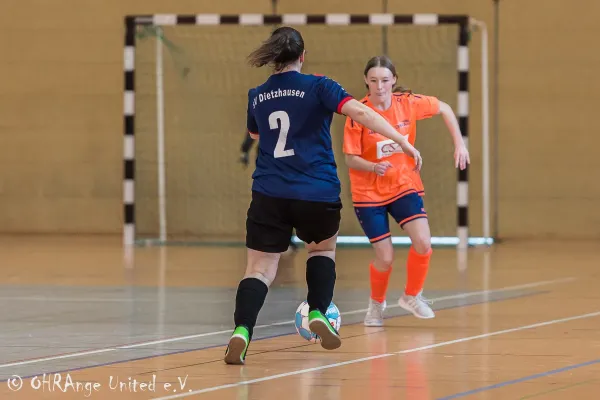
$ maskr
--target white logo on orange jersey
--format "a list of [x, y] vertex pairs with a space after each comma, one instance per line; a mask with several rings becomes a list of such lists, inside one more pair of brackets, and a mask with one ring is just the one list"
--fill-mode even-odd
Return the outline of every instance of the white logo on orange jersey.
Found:
[[398, 144], [392, 140], [386, 140], [377, 142], [377, 158], [380, 159], [391, 156], [396, 153], [403, 153], [403, 151], [399, 144]]

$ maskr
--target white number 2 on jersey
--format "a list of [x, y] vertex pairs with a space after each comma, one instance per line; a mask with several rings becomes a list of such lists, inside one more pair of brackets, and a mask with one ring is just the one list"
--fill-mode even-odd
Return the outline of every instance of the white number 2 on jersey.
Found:
[[[286, 143], [288, 134], [290, 127], [290, 122], [289, 115], [284, 111], [277, 111], [269, 114], [269, 125], [272, 130], [279, 128], [280, 130], [276, 146], [274, 152], [274, 157], [277, 158], [293, 156], [295, 153], [293, 149], [285, 150]], [[277, 124], [279, 120], [280, 124]]]

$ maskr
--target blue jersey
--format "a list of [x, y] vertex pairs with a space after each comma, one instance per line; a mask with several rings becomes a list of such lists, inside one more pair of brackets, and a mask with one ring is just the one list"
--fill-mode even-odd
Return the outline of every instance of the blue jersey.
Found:
[[256, 169], [253, 175], [253, 190], [272, 197], [313, 201], [332, 202], [339, 201], [341, 188], [333, 152], [330, 128], [334, 112], [340, 113], [342, 105], [352, 98], [336, 81], [323, 76], [308, 75], [293, 71], [271, 75], [265, 83], [249, 91], [247, 123], [248, 131], [260, 136]]

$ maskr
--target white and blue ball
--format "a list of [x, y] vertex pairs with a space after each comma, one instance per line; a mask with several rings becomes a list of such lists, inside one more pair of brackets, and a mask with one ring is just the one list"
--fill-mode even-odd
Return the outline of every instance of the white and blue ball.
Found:
[[[310, 331], [309, 326], [308, 313], [309, 315], [309, 306], [307, 301], [303, 301], [298, 307], [295, 314], [295, 326], [299, 335], [306, 340], [312, 343], [316, 343], [320, 342], [320, 338], [315, 334]], [[341, 317], [340, 312], [336, 305], [332, 301], [327, 310], [325, 316], [333, 327], [339, 332], [341, 325]]]

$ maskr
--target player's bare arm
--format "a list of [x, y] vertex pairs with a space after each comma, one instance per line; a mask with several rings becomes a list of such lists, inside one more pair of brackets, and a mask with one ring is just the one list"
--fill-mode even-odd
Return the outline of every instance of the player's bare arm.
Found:
[[439, 114], [441, 114], [450, 133], [453, 139], [455, 150], [454, 155], [455, 167], [464, 170], [469, 163], [470, 165], [470, 156], [462, 137], [461, 131], [456, 117], [450, 105], [441, 101], [439, 103]]
[[345, 161], [347, 166], [355, 170], [373, 172], [380, 176], [384, 176], [387, 169], [392, 167], [391, 163], [387, 161], [376, 163], [366, 160], [359, 155], [349, 154], [345, 154]]

